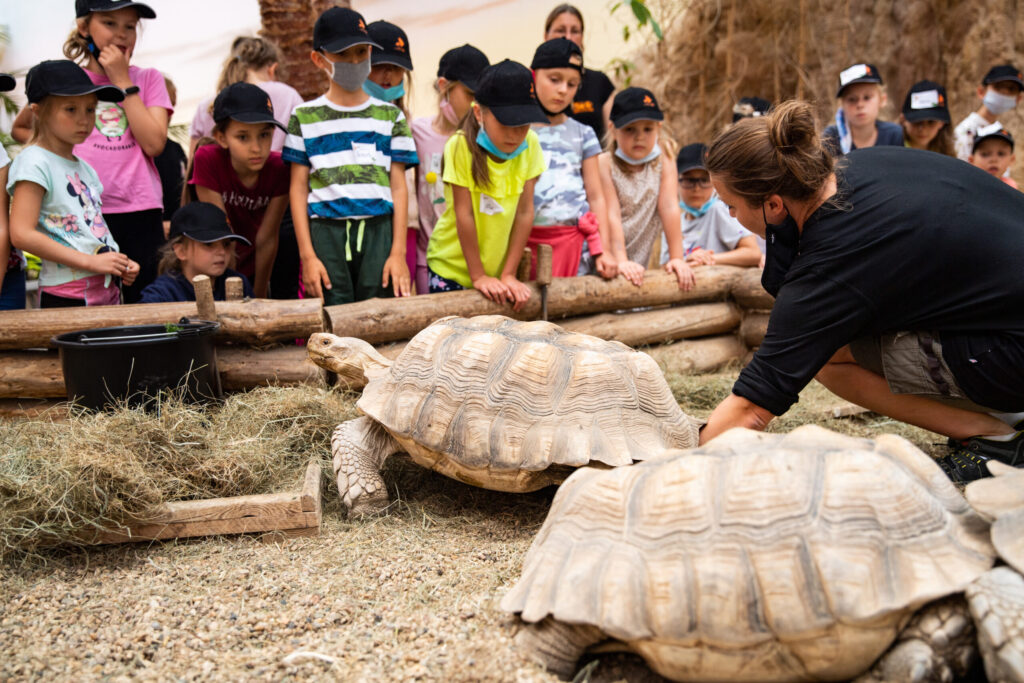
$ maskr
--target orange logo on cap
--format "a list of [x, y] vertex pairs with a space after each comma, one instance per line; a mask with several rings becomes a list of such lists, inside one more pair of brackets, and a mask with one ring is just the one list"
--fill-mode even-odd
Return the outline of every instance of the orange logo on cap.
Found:
[[654, 106], [654, 103], [652, 99], [649, 95], [645, 95], [643, 100], [643, 104], [646, 106]]
[[594, 105], [592, 101], [583, 101], [581, 102], [573, 102], [572, 105], [573, 111], [575, 114], [584, 113], [594, 113]]
[[359, 30], [365, 33], [366, 31], [365, 23], [364, 23], [363, 19], [359, 19], [358, 24], [358, 26]]
[[534, 84], [532, 81], [530, 84], [530, 98], [532, 99], [536, 99], [535, 94], [535, 89]]
[[872, 73], [872, 69], [870, 65], [865, 65], [865, 71], [866, 75], [871, 75]]
[[940, 93], [938, 95], [938, 102], [939, 106], [945, 106], [944, 96]]
[[402, 38], [399, 36], [395, 42], [394, 48], [399, 51], [405, 52], [405, 44]]
[[1021, 80], [1024, 80], [1024, 74], [1023, 74], [1020, 72], [1017, 73], [1017, 78]]
[[272, 102], [269, 96], [268, 95], [267, 102], [267, 106], [271, 111], [272, 112], [273, 111], [273, 107]]

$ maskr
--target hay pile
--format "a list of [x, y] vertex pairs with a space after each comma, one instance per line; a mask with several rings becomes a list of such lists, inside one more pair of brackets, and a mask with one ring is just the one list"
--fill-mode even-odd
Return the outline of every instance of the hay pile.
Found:
[[[889, 102], [881, 117], [895, 122], [909, 86], [923, 78], [938, 81], [947, 88], [953, 125], [981, 105], [975, 91], [986, 71], [993, 65], [1010, 62], [1024, 67], [1018, 48], [1024, 40], [1024, 15], [1018, 3], [1001, 0], [802, 0], [782, 3], [771, 0], [648, 0], [666, 33], [663, 43], [651, 42], [637, 57], [632, 83], [650, 88], [658, 97], [680, 144], [710, 140], [731, 118], [732, 104], [742, 96], [758, 96], [777, 102], [796, 97], [814, 101], [823, 127], [835, 114], [835, 90], [839, 71], [862, 60], [877, 65], [885, 79]], [[1024, 135], [1024, 106], [1002, 115], [1001, 120], [1014, 135]], [[1016, 174], [1024, 168], [1024, 155], [1018, 155]]]
[[276, 492], [295, 488], [310, 458], [321, 457], [329, 470], [329, 436], [338, 422], [355, 417], [354, 398], [348, 394], [310, 387], [286, 388], [269, 387], [231, 396], [223, 405], [203, 408], [172, 399], [162, 404], [159, 414], [124, 408], [112, 413], [79, 413], [64, 421], [44, 419], [0, 423], [0, 539], [0, 561], [53, 544], [75, 544], [77, 533], [127, 520], [145, 520], [163, 502]]

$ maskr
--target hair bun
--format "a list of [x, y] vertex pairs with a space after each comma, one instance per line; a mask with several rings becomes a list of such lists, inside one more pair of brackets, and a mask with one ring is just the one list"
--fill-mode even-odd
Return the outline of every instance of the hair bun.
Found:
[[780, 153], [787, 154], [795, 152], [803, 152], [820, 146], [815, 118], [811, 105], [806, 102], [791, 100], [778, 105], [775, 109], [766, 116], [769, 141]]

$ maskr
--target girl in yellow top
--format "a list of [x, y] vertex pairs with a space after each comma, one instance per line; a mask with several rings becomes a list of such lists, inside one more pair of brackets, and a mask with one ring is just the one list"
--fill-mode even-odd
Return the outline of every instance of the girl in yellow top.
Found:
[[524, 66], [508, 59], [485, 69], [479, 79], [471, 114], [465, 118], [460, 129], [445, 145], [442, 177], [445, 184], [446, 209], [436, 225], [427, 249], [430, 292], [475, 288], [491, 301], [512, 303], [518, 311], [530, 297], [530, 290], [514, 276], [532, 227], [534, 186], [545, 166], [538, 137], [530, 128], [530, 123], [542, 123], [548, 121], [537, 101], [531, 72]]

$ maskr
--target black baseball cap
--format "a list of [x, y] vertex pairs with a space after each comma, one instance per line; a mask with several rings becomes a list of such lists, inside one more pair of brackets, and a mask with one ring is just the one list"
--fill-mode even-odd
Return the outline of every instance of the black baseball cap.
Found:
[[478, 81], [483, 71], [490, 66], [490, 62], [484, 53], [472, 45], [466, 44], [449, 50], [440, 59], [437, 76], [461, 83], [471, 91], [476, 92], [478, 85]]
[[366, 44], [376, 48], [382, 48], [369, 35], [365, 22], [361, 14], [349, 8], [343, 7], [331, 7], [324, 11], [315, 22], [313, 32], [313, 50], [331, 53], [338, 53], [354, 45]]
[[581, 48], [574, 42], [563, 37], [559, 37], [544, 42], [536, 50], [530, 66], [531, 69], [560, 68], [572, 68], [578, 70], [582, 75], [583, 69], [583, 56]]
[[733, 109], [732, 121], [735, 122], [743, 118], [759, 117], [767, 114], [771, 108], [771, 102], [765, 99], [758, 97], [745, 97], [740, 99]]
[[16, 87], [16, 83], [15, 79], [12, 75], [5, 73], [0, 73], [0, 92], [8, 92], [12, 90]]
[[184, 236], [201, 243], [211, 243], [226, 239], [232, 239], [247, 245], [252, 245], [249, 240], [233, 232], [222, 209], [214, 204], [196, 201], [187, 204], [176, 210], [171, 219], [168, 238], [172, 239], [179, 236]]
[[507, 126], [520, 126], [532, 123], [548, 123], [548, 119], [541, 108], [536, 97], [532, 72], [520, 63], [506, 59], [496, 64], [487, 67], [480, 76], [474, 95], [477, 102], [482, 105], [488, 107], [501, 124]]
[[156, 13], [151, 7], [143, 3], [126, 0], [76, 0], [75, 4], [76, 14], [76, 18], [82, 18], [93, 12], [106, 12], [118, 10], [123, 8], [134, 7], [141, 18], [150, 19], [156, 18]]
[[370, 38], [381, 47], [372, 51], [371, 64], [391, 64], [396, 65], [408, 71], [412, 71], [411, 54], [407, 35], [401, 28], [394, 24], [384, 21], [376, 21], [366, 27]]
[[947, 97], [945, 88], [936, 82], [925, 80], [914, 84], [908, 92], [903, 104], [902, 113], [905, 120], [911, 122], [934, 120], [950, 123]]
[[1012, 151], [1015, 145], [1012, 135], [998, 121], [990, 125], [981, 128], [976, 132], [976, 136], [972, 146], [972, 154], [975, 152], [982, 142], [992, 139], [1000, 139], [1009, 143]]
[[706, 170], [706, 164], [705, 160], [707, 152], [707, 146], [702, 143], [692, 143], [681, 148], [677, 156], [676, 162], [678, 175], [681, 176], [686, 172], [695, 169], [701, 169]]
[[121, 102], [125, 96], [124, 90], [112, 85], [95, 85], [79, 65], [69, 60], [46, 60], [32, 67], [27, 74], [25, 84], [26, 95], [29, 103], [35, 103], [50, 95], [65, 96], [75, 96], [95, 93], [102, 100], [108, 102]]
[[839, 84], [836, 97], [841, 97], [845, 88], [851, 85], [859, 83], [873, 83], [881, 85], [883, 82], [879, 71], [874, 65], [865, 63], [853, 64], [839, 74]]
[[661, 121], [665, 118], [652, 92], [646, 89], [637, 87], [629, 87], [618, 93], [614, 99], [610, 117], [613, 124], [616, 128], [621, 128], [630, 123], [637, 120], [648, 120]]
[[244, 123], [267, 123], [272, 124], [285, 131], [285, 127], [275, 119], [271, 98], [261, 87], [245, 82], [236, 82], [223, 89], [216, 97], [213, 104], [213, 119], [218, 122], [226, 119], [230, 119]]
[[1007, 64], [993, 67], [988, 71], [982, 82], [983, 85], [988, 85], [992, 83], [1006, 81], [1011, 81], [1016, 83], [1024, 89], [1024, 74], [1012, 65]]

